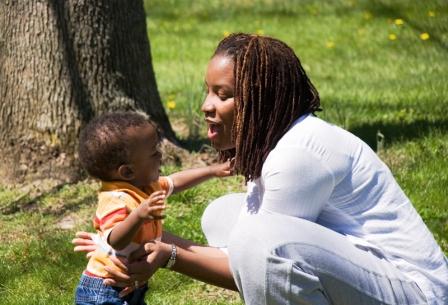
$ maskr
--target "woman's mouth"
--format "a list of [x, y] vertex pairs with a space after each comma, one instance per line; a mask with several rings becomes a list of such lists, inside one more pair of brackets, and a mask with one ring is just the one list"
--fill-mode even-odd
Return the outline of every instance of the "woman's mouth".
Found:
[[207, 137], [211, 140], [212, 140], [218, 136], [218, 125], [214, 124], [208, 123], [208, 132]]

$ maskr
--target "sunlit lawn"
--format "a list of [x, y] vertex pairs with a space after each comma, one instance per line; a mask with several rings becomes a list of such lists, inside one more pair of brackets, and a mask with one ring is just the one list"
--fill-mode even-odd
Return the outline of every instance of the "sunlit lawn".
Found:
[[[197, 143], [204, 142], [204, 128], [199, 108], [204, 95], [203, 76], [206, 65], [218, 41], [230, 32], [241, 31], [274, 36], [287, 42], [297, 53], [310, 77], [320, 93], [324, 110], [319, 116], [350, 130], [371, 145], [391, 168], [400, 184], [411, 199], [447, 254], [448, 252], [448, 84], [448, 7], [445, 1], [288, 1], [277, 0], [253, 1], [249, 0], [209, 1], [154, 0], [146, 2], [148, 30], [159, 90], [174, 127], [189, 146], [198, 148]], [[70, 241], [76, 229], [91, 229], [90, 219], [95, 205], [95, 182], [81, 182], [75, 185], [68, 185], [39, 199], [24, 211], [0, 215], [0, 304], [72, 304], [74, 288], [86, 262], [82, 255], [73, 253]], [[215, 180], [169, 199], [170, 208], [165, 227], [181, 236], [205, 243], [198, 220], [207, 202], [222, 194], [243, 189], [241, 178], [231, 178], [219, 183]], [[147, 304], [241, 304], [237, 295], [170, 272], [162, 271], [153, 278]], [[7, 190], [0, 187], [0, 209], [14, 211], [10, 203], [23, 194], [13, 190]], [[62, 220], [75, 221], [75, 229], [61, 229]], [[167, 167], [163, 170], [168, 173], [175, 169]]]

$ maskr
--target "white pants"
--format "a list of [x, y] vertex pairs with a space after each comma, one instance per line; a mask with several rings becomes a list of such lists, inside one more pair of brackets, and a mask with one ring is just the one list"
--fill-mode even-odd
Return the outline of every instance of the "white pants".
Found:
[[427, 304], [425, 297], [418, 285], [399, 270], [391, 263], [379, 255], [356, 247], [343, 235], [310, 221], [279, 214], [267, 214], [247, 215], [240, 212], [245, 194], [230, 194], [217, 199], [208, 206], [202, 218], [202, 227], [210, 245], [228, 249], [231, 268], [237, 285], [244, 302], [249, 305], [324, 304], [346, 305], [377, 304]]

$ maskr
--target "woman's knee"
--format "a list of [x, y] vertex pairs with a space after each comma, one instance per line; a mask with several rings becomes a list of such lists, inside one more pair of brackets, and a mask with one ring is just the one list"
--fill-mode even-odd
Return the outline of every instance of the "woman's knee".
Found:
[[284, 239], [275, 233], [278, 228], [275, 220], [267, 215], [246, 216], [242, 215], [229, 238], [229, 253], [231, 269], [238, 276], [246, 277], [252, 282], [253, 278], [257, 283], [262, 279], [266, 272], [266, 267], [271, 257], [276, 255], [275, 249], [284, 244]]
[[220, 197], [212, 201], [206, 208], [201, 219], [201, 225], [203, 232], [207, 239], [209, 245], [217, 247], [227, 247], [229, 235], [238, 218], [244, 199], [245, 193], [232, 193]]

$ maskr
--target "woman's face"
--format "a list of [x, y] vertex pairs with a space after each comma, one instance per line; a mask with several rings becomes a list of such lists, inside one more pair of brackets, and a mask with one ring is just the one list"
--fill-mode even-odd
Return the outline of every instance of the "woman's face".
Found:
[[206, 72], [205, 83], [207, 95], [201, 108], [205, 115], [205, 120], [208, 126], [208, 137], [211, 141], [213, 146], [217, 149], [224, 150], [232, 149], [236, 146], [232, 141], [232, 129], [234, 118], [234, 112], [235, 108], [234, 99], [234, 85], [233, 64], [232, 60], [228, 57], [220, 55], [216, 55], [210, 61]]

